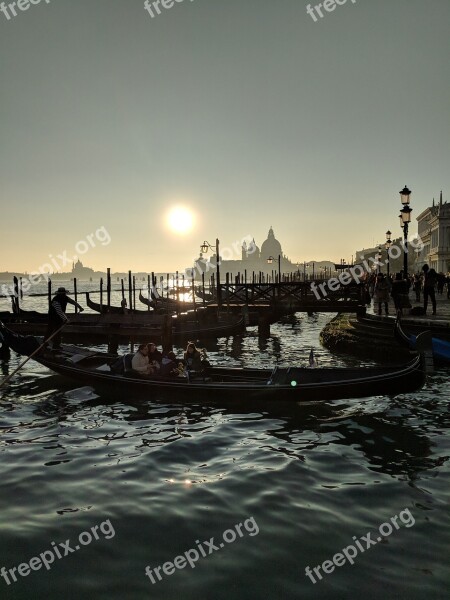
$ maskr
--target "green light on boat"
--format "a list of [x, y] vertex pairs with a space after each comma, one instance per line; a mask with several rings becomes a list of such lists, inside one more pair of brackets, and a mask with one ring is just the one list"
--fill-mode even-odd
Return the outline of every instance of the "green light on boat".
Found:
[[297, 382], [294, 380], [291, 381], [291, 386], [293, 387], [297, 386]]

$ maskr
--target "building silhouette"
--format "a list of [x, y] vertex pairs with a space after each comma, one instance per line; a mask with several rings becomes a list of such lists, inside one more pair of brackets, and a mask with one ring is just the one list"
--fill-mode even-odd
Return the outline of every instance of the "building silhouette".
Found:
[[418, 255], [418, 267], [420, 268], [426, 263], [437, 272], [441, 272], [445, 273], [450, 272], [450, 205], [443, 201], [441, 190], [439, 203], [435, 205], [434, 198], [432, 206], [427, 208], [417, 217], [418, 225], [418, 233], [424, 245], [423, 249]]
[[[234, 253], [229, 248], [219, 248], [220, 256], [220, 270], [222, 274], [228, 273], [235, 276], [239, 273], [243, 275], [246, 271], [249, 276], [253, 271], [257, 274], [260, 272], [268, 274], [278, 271], [278, 260], [280, 256], [280, 273], [291, 273], [306, 270], [307, 273], [311, 273], [316, 265], [316, 273], [319, 274], [321, 268], [329, 268], [334, 264], [329, 261], [312, 262], [306, 265], [292, 262], [283, 252], [281, 243], [275, 236], [274, 230], [271, 225], [266, 239], [262, 243], [261, 248], [257, 245], [254, 238], [249, 241], [243, 241], [239, 254], [234, 252], [239, 258], [234, 259], [229, 256]], [[202, 273], [209, 276], [215, 272], [218, 257], [214, 254], [208, 259], [201, 255], [195, 261], [196, 278], [200, 278]], [[271, 265], [267, 262], [272, 259]]]

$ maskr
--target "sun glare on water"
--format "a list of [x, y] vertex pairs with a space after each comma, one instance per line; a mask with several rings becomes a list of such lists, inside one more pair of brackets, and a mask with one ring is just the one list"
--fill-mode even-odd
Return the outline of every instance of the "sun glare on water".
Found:
[[171, 231], [175, 233], [181, 234], [185, 234], [189, 232], [193, 227], [194, 221], [194, 217], [192, 212], [188, 209], [183, 207], [178, 206], [171, 209], [167, 217], [167, 223]]

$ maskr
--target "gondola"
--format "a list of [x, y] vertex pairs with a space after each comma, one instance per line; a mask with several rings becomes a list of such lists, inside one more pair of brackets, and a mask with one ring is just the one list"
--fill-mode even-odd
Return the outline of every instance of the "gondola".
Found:
[[[431, 337], [431, 342], [433, 357], [437, 362], [450, 363], [450, 342], [434, 336]], [[397, 339], [406, 347], [413, 350], [417, 349], [417, 336], [405, 332], [402, 326], [400, 319], [397, 319], [396, 324], [396, 329], [395, 331]]]
[[189, 338], [194, 339], [209, 339], [232, 336], [241, 333], [245, 331], [245, 324], [244, 317], [235, 317], [231, 316], [223, 321], [215, 322], [211, 324], [205, 323], [201, 324], [190, 321], [176, 321], [171, 335], [176, 339], [185, 339]]
[[128, 308], [124, 308], [115, 306], [108, 306], [104, 304], [96, 303], [91, 300], [88, 292], [86, 292], [86, 305], [91, 309], [101, 314], [119, 314], [148, 315], [148, 311], [144, 310], [135, 310], [137, 309], [129, 310]]
[[[392, 396], [416, 391], [424, 385], [426, 375], [423, 354], [418, 354], [409, 364], [393, 367], [336, 368], [313, 369], [297, 367], [267, 369], [207, 367], [200, 373], [192, 373], [187, 377], [167, 377], [155, 376], [144, 378], [132, 372], [121, 375], [113, 373], [109, 366], [112, 357], [106, 353], [94, 352], [71, 346], [63, 346], [60, 351], [39, 350], [34, 358], [37, 362], [61, 375], [68, 377], [85, 385], [91, 385], [97, 388], [129, 394], [144, 395], [146, 399], [179, 400], [185, 402], [228, 400], [243, 407], [259, 402], [270, 401], [299, 403], [304, 402], [359, 398], [380, 395]], [[8, 345], [19, 354], [29, 355], [40, 346], [37, 338], [15, 335], [0, 323], [0, 332]]]
[[201, 287], [197, 287], [195, 290], [196, 297], [197, 295], [200, 300], [207, 302], [213, 302], [215, 299], [215, 293], [211, 292], [203, 292], [203, 290]]
[[159, 294], [155, 289], [152, 289], [150, 293], [151, 299], [153, 301], [156, 308], [163, 308], [167, 310], [175, 312], [191, 310], [195, 307], [193, 302], [178, 301], [178, 300], [161, 296]]
[[140, 302], [148, 307], [153, 308], [155, 308], [155, 302], [154, 302], [143, 296], [141, 290], [139, 293], [139, 298]]
[[0, 314], [0, 321], [7, 323], [11, 322], [11, 320], [17, 315], [15, 315], [9, 311], [1, 311]]
[[48, 313], [42, 313], [35, 311], [29, 311], [19, 308], [17, 312], [11, 312], [7, 311], [3, 312], [0, 312], [0, 319], [2, 322], [9, 323], [23, 322], [34, 323], [47, 323], [48, 317]]

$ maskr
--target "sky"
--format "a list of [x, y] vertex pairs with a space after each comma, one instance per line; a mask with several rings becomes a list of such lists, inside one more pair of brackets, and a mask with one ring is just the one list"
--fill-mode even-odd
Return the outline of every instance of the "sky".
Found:
[[[450, 2], [446, 0], [352, 0], [312, 19], [303, 0], [183, 0], [151, 17], [140, 0], [43, 0], [16, 15], [0, 13], [0, 196], [1, 202], [0, 271], [34, 271], [51, 256], [79, 256], [84, 264], [98, 270], [171, 271], [191, 265], [203, 240], [229, 247], [246, 236], [254, 236], [259, 247], [272, 226], [285, 254], [294, 261], [350, 259], [355, 250], [382, 242], [388, 229], [399, 235], [400, 190], [406, 183], [412, 191], [413, 220], [442, 193], [450, 201], [450, 70], [447, 63], [450, 55]], [[193, 217], [192, 229], [181, 233], [167, 227], [166, 214], [175, 206], [185, 207]], [[109, 243], [100, 243], [94, 232], [107, 231]]]

